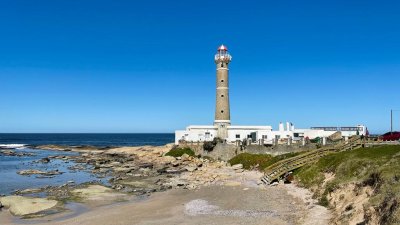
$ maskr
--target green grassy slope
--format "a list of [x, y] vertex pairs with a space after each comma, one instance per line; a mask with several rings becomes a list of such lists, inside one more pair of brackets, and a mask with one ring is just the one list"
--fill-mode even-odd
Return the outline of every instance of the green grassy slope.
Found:
[[[371, 197], [369, 201], [370, 206], [374, 207], [380, 216], [380, 224], [398, 224], [400, 220], [400, 146], [382, 146], [384, 147], [366, 148], [332, 154], [321, 158], [317, 163], [300, 168], [294, 174], [297, 181], [302, 185], [306, 187], [320, 187], [319, 193], [324, 193], [317, 196], [323, 205], [329, 205], [327, 199], [327, 195], [342, 186], [350, 183], [354, 183], [361, 187], [370, 186], [374, 189], [374, 193]], [[335, 178], [322, 187], [323, 182], [325, 177], [323, 173], [335, 173]]]

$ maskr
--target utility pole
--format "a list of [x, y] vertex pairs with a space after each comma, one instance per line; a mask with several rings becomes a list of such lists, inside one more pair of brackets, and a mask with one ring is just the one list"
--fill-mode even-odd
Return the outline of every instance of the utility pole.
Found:
[[393, 110], [391, 110], [391, 136], [393, 133]]

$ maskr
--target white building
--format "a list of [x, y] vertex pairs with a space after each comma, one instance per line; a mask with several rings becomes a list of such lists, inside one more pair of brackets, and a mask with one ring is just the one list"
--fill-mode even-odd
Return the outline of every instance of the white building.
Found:
[[[350, 127], [317, 127], [306, 129], [297, 129], [291, 124], [287, 127], [281, 126], [284, 124], [281, 123], [278, 130], [273, 130], [271, 126], [227, 126], [227, 133], [228, 135], [225, 139], [227, 143], [235, 144], [238, 141], [248, 140], [252, 143], [261, 144], [280, 144], [278, 143], [286, 144], [290, 141], [295, 142], [301, 142], [306, 139], [327, 138], [337, 132], [341, 132], [342, 137], [349, 137], [355, 135], [362, 135], [366, 136], [368, 133], [367, 127], [363, 125], [359, 125]], [[175, 132], [175, 143], [178, 144], [182, 141], [189, 142], [198, 142], [211, 141], [216, 137], [218, 137], [218, 127], [210, 125], [211, 126], [189, 126], [184, 130], [179, 130]]]
[[217, 53], [214, 58], [217, 68], [217, 75], [216, 108], [214, 125], [198, 126], [189, 126], [184, 130], [179, 130], [175, 132], [175, 143], [178, 144], [182, 141], [189, 142], [198, 142], [211, 141], [217, 137], [224, 140], [228, 143], [236, 143], [245, 140], [252, 143], [265, 144], [271, 144], [288, 143], [302, 141], [306, 139], [314, 139], [319, 137], [324, 139], [339, 131], [343, 137], [347, 137], [359, 134], [366, 136], [368, 133], [366, 126], [360, 125], [349, 127], [316, 127], [308, 129], [296, 129], [292, 123], [280, 124], [278, 130], [273, 130], [271, 126], [232, 126], [230, 119], [229, 90], [229, 70], [228, 66], [232, 58], [228, 52], [228, 49], [222, 44], [218, 49]]

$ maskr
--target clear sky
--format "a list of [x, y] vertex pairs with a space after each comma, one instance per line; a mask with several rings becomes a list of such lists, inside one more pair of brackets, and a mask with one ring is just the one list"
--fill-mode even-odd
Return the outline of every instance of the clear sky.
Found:
[[[234, 125], [271, 125], [276, 129], [279, 121], [292, 121], [297, 127], [324, 126], [347, 126], [361, 123], [367, 125], [372, 133], [384, 132], [390, 129], [390, 108], [400, 109], [399, 91], [400, 83], [400, 1], [372, 0], [298, 1], [294, 0], [280, 1], [219, 1], [203, 0], [199, 1], [149, 0], [144, 1], [98, 0], [47, 0], [1, 0], [0, 5], [0, 132], [172, 132], [192, 124], [213, 124], [215, 102], [215, 68], [213, 57], [221, 42], [227, 45], [233, 58], [230, 68], [231, 119]], [[395, 129], [400, 130], [400, 110], [395, 115]]]

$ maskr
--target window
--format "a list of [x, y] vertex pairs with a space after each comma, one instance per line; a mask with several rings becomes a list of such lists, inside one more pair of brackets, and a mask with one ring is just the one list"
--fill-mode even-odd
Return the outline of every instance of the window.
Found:
[[221, 95], [221, 97], [224, 97], [224, 95]]
[[240, 139], [240, 134], [236, 134], [236, 138], [239, 139]]
[[222, 62], [221, 65], [222, 69], [224, 66]]
[[221, 110], [221, 113], [224, 113], [224, 110]]
[[262, 135], [262, 139], [267, 139], [268, 136], [266, 135]]
[[223, 81], [225, 80], [221, 80], [221, 83], [225, 82]]

